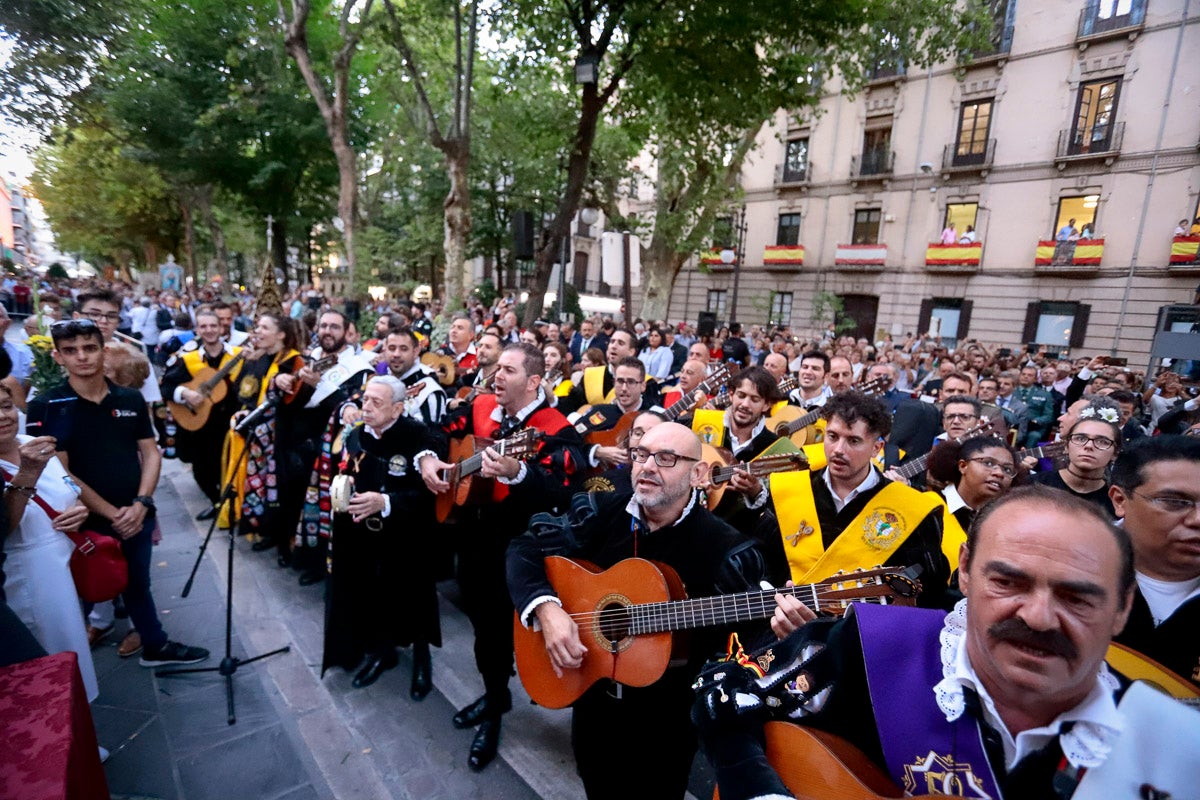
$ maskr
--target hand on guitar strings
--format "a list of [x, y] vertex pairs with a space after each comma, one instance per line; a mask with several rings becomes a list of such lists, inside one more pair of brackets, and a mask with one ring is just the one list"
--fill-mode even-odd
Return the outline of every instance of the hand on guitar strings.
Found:
[[354, 493], [349, 500], [348, 510], [354, 522], [358, 523], [375, 514], [382, 513], [385, 507], [384, 495], [377, 492]]
[[750, 500], [756, 499], [763, 490], [762, 481], [758, 478], [751, 475], [747, 469], [738, 469], [734, 471], [729, 483], [730, 488], [734, 491], [743, 494]]
[[447, 491], [451, 488], [449, 483], [444, 480], [442, 476], [446, 470], [452, 469], [454, 465], [443, 461], [432, 455], [425, 455], [419, 462], [419, 468], [421, 476], [429, 490], [435, 494], [440, 494]]
[[544, 602], [536, 608], [535, 612], [544, 640], [546, 649], [556, 676], [562, 678], [564, 669], [576, 669], [580, 667], [587, 652], [579, 637], [578, 625], [562, 607], [552, 602]]
[[612, 446], [598, 446], [595, 453], [596, 459], [603, 465], [607, 467], [612, 467], [618, 465], [626, 465], [630, 463], [630, 460], [627, 448]]
[[[808, 622], [816, 618], [816, 614], [790, 593], [777, 592], [775, 596], [776, 608], [770, 622], [772, 630], [780, 641]], [[790, 580], [786, 583], [786, 587], [794, 587], [794, 582]]]
[[520, 471], [520, 462], [511, 457], [499, 455], [495, 449], [489, 447], [483, 451], [480, 473], [484, 478], [497, 478], [502, 477], [510, 480], [518, 475]]

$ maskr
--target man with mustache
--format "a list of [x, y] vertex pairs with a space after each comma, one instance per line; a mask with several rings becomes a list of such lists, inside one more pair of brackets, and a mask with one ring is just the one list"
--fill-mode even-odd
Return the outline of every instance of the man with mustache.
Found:
[[[763, 576], [762, 559], [754, 543], [707, 511], [697, 489], [706, 473], [697, 436], [681, 424], [664, 422], [647, 430], [631, 451], [633, 491], [578, 495], [572, 502], [572, 513], [561, 517], [537, 516], [529, 531], [510, 543], [507, 561], [508, 586], [523, 625], [539, 625], [556, 672], [578, 669], [589, 655], [581, 643], [579, 627], [568, 614], [545, 576], [544, 555], [555, 554], [588, 560], [604, 570], [633, 556], [667, 564], [679, 574], [691, 598], [754, 590]], [[692, 694], [690, 686], [706, 653], [725, 648], [729, 628], [708, 628], [695, 632], [687, 664], [671, 666], [653, 685], [635, 688], [601, 680], [573, 704], [572, 739], [578, 770], [589, 798], [646, 797], [683, 798], [696, 747], [695, 733], [688, 717]]]
[[792, 578], [798, 585], [822, 581], [840, 570], [868, 569], [882, 564], [901, 567], [920, 565], [923, 592], [918, 601], [928, 605], [936, 603], [946, 588], [950, 574], [949, 565], [941, 550], [942, 514], [936, 495], [924, 493], [884, 477], [873, 463], [891, 429], [891, 417], [883, 400], [849, 391], [829, 398], [821, 409], [826, 425], [823, 447], [827, 465], [816, 471], [776, 473], [770, 476], [771, 514], [766, 514], [755, 535], [760, 536], [776, 584]]
[[[1093, 505], [1053, 489], [1028, 486], [1004, 496], [981, 511], [960, 551], [960, 584], [965, 597], [950, 614], [934, 610], [858, 605], [844, 619], [812, 621], [772, 648], [774, 657], [763, 678], [724, 662], [721, 678], [708, 668], [693, 712], [725, 800], [792, 797], [764, 757], [760, 725], [766, 718], [784, 719], [845, 738], [910, 794], [948, 793], [974, 797], [1041, 798], [1070, 797], [1084, 772], [1103, 766], [1127, 723], [1115, 705], [1119, 683], [1103, 662], [1108, 645], [1129, 616], [1134, 578], [1130, 540]], [[823, 788], [815, 776], [804, 791], [821, 797]], [[775, 622], [790, 619], [782, 601]]]

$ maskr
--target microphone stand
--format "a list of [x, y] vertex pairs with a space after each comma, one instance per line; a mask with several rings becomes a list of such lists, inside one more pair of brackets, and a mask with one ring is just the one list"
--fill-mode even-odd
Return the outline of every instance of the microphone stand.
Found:
[[[226, 597], [225, 632], [225, 647], [224, 656], [218, 666], [157, 670], [156, 676], [178, 675], [182, 674], [216, 672], [225, 677], [227, 704], [227, 725], [236, 724], [233, 678], [240, 666], [290, 651], [290, 645], [252, 657], [243, 659], [234, 657], [231, 651], [232, 640], [233, 570], [236, 535], [232, 506], [237, 494], [234, 483], [250, 448], [247, 440], [214, 507], [216, 511], [182, 594], [185, 598], [189, 595], [197, 572], [215, 529], [222, 510], [229, 506]], [[233, 434], [240, 435], [251, 420], [273, 401], [269, 400], [252, 412], [233, 429]]]

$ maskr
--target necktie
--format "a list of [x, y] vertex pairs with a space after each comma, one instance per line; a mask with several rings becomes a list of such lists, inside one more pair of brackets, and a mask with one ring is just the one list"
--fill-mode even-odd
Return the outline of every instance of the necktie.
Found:
[[520, 424], [519, 418], [512, 416], [506, 414], [503, 419], [498, 430], [498, 434], [497, 438], [501, 439], [505, 438], [518, 428]]

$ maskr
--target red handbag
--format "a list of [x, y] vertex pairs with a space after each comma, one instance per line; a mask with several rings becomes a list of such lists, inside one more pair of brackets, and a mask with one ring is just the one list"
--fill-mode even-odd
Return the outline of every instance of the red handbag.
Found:
[[[63, 532], [76, 545], [70, 560], [70, 567], [79, 597], [90, 603], [109, 601], [125, 591], [128, 584], [128, 566], [118, 540], [114, 537], [92, 531]], [[35, 492], [30, 499], [38, 504], [52, 521], [60, 514]], [[11, 476], [4, 474], [5, 481], [11, 481]]]

